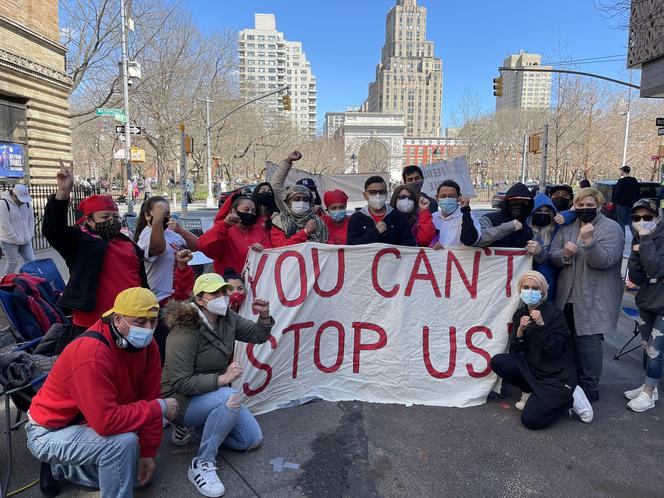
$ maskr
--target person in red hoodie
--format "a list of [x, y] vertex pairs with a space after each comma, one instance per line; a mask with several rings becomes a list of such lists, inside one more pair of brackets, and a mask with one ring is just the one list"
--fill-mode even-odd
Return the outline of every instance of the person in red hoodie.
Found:
[[428, 247], [435, 235], [435, 229], [432, 216], [429, 210], [430, 201], [424, 196], [419, 194], [414, 188], [406, 184], [396, 188], [391, 199], [390, 206], [404, 214], [407, 218], [412, 228], [412, 231], [418, 246], [423, 247]]
[[[86, 332], [67, 345], [50, 372], [43, 386], [32, 400], [26, 427], [28, 448], [35, 457], [51, 464], [52, 478], [63, 478], [88, 487], [99, 487], [102, 497], [115, 498], [132, 497], [134, 485], [145, 486], [152, 479], [156, 466], [155, 457], [162, 438], [162, 417], [172, 420], [177, 415], [178, 403], [174, 398], [162, 399], [160, 392], [161, 373], [159, 351], [152, 337], [156, 326], [159, 304], [154, 294], [147, 289], [136, 287], [119, 292], [112, 308]], [[57, 483], [50, 481], [50, 492], [58, 492]], [[40, 478], [43, 490], [48, 484]], [[41, 478], [46, 474], [42, 466]]]
[[324, 192], [323, 198], [328, 214], [321, 216], [326, 225], [328, 230], [328, 244], [339, 245], [346, 245], [347, 241], [347, 232], [349, 219], [347, 215], [347, 207], [348, 197], [346, 193], [338, 189]]
[[233, 268], [239, 275], [243, 270], [249, 249], [257, 251], [272, 247], [272, 243], [264, 225], [257, 223], [257, 215], [255, 205], [251, 198], [244, 195], [234, 196], [229, 205], [231, 209], [221, 209], [215, 218], [214, 226], [198, 239], [198, 250], [213, 260], [213, 266], [216, 273], [223, 274], [226, 268]]

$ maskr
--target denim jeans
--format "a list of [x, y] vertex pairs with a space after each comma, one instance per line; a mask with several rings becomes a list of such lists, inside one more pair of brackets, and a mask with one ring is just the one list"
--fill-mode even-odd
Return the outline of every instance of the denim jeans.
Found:
[[640, 327], [644, 347], [646, 351], [647, 357], [646, 376], [645, 385], [649, 387], [657, 387], [662, 377], [664, 366], [664, 360], [661, 358], [664, 353], [664, 315], [653, 313], [645, 310], [639, 309], [639, 313], [644, 323]]
[[102, 498], [132, 498], [133, 488], [136, 484], [139, 455], [138, 436], [134, 433], [126, 433], [105, 437], [100, 436], [87, 425], [75, 425], [57, 430], [50, 430], [38, 425], [26, 423], [27, 445], [32, 454], [41, 461], [50, 462], [55, 479], [66, 479], [80, 485], [100, 489]]
[[183, 418], [183, 426], [194, 428], [203, 426], [201, 442], [198, 453], [199, 462], [216, 462], [216, 455], [221, 444], [236, 450], [249, 450], [258, 446], [262, 441], [262, 432], [256, 420], [246, 407], [241, 406], [237, 409], [229, 408], [227, 404], [229, 397], [237, 391], [227, 387], [221, 387], [214, 391], [197, 396], [191, 398]]
[[19, 254], [26, 263], [36, 260], [31, 242], [21, 245], [13, 244], [6, 242], [0, 242], [0, 246], [2, 249], [3, 253], [7, 260], [5, 270], [5, 274], [15, 273], [18, 263], [18, 258]]

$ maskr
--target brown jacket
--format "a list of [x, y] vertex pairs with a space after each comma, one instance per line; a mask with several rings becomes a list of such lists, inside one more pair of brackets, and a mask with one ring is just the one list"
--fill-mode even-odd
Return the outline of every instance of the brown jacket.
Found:
[[217, 377], [225, 372], [233, 356], [235, 340], [259, 344], [267, 340], [274, 322], [267, 326], [261, 323], [259, 319], [254, 323], [229, 310], [227, 316], [219, 318], [215, 330], [210, 329], [201, 316], [196, 305], [191, 302], [183, 302], [171, 301], [166, 308], [166, 320], [170, 330], [166, 343], [165, 361], [162, 374], [161, 390], [164, 397], [175, 397], [181, 405], [175, 423], [180, 423], [191, 398], [218, 389]]

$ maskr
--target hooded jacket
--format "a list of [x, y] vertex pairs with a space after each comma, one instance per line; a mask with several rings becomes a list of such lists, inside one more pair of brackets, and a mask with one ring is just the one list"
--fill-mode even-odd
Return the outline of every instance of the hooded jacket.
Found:
[[521, 248], [526, 247], [528, 241], [532, 239], [533, 234], [531, 229], [524, 220], [522, 229], [515, 232], [513, 220], [509, 211], [509, 202], [512, 198], [519, 197], [530, 199], [528, 213], [528, 217], [532, 211], [533, 203], [531, 191], [522, 183], [518, 182], [512, 186], [507, 191], [503, 205], [500, 211], [487, 214], [480, 218], [480, 222], [481, 232], [479, 240], [475, 245], [482, 247], [492, 246], [495, 247], [508, 247]]
[[[559, 225], [552, 220], [553, 228], [548, 244], [545, 244], [544, 239], [533, 229], [533, 239], [540, 243], [542, 250], [539, 254], [534, 255], [533, 270], [537, 271], [543, 274], [549, 286], [548, 297], [548, 301], [554, 301], [556, 294], [556, 284], [559, 271], [559, 268], [553, 265], [550, 260], [549, 251], [552, 242], [559, 229]], [[548, 207], [552, 212], [554, 217], [558, 213], [551, 199], [543, 193], [540, 193], [535, 196], [533, 210], [526, 223], [532, 227], [532, 215], [535, 211], [544, 206]]]
[[376, 224], [370, 214], [367, 206], [363, 207], [360, 212], [355, 212], [350, 218], [348, 226], [348, 245], [359, 245], [375, 243], [382, 243], [394, 245], [411, 246], [417, 246], [410, 223], [405, 215], [387, 205], [386, 206], [386, 214], [382, 221], [387, 225], [387, 231], [381, 234], [376, 228]]
[[17, 245], [24, 245], [30, 243], [34, 235], [35, 225], [34, 213], [30, 203], [24, 203], [20, 206], [16, 204], [9, 191], [4, 191], [0, 197], [0, 241]]
[[642, 309], [660, 315], [664, 314], [664, 221], [660, 220], [655, 230], [650, 235], [641, 236], [635, 233], [632, 244], [640, 246], [638, 251], [632, 250], [629, 259], [629, 277], [632, 282], [640, 286], [635, 299], [637, 306]]
[[274, 321], [269, 325], [264, 325], [260, 319], [255, 322], [246, 319], [231, 310], [224, 316], [219, 316], [216, 327], [212, 328], [194, 302], [184, 302], [170, 301], [165, 308], [166, 321], [170, 329], [166, 342], [166, 350], [162, 374], [161, 389], [165, 398], [174, 397], [178, 400], [180, 408], [175, 423], [181, 423], [188, 404], [192, 397], [214, 391], [219, 388], [217, 384], [218, 376], [225, 373], [233, 357], [235, 341], [259, 344], [264, 343], [270, 334]]

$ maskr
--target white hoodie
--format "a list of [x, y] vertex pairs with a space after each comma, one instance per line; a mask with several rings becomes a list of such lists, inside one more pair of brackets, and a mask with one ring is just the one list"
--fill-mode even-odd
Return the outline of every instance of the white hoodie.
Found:
[[17, 245], [23, 245], [29, 243], [34, 236], [35, 222], [33, 211], [31, 203], [25, 203], [20, 206], [17, 205], [10, 194], [10, 191], [4, 191], [0, 197], [0, 241]]

